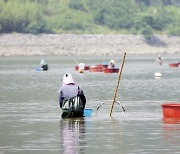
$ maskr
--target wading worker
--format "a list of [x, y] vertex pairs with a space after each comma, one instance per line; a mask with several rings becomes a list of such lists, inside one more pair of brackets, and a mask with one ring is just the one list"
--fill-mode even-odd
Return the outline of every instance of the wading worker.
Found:
[[110, 68], [115, 68], [115, 61], [114, 60], [110, 60], [109, 65], [110, 63]]
[[157, 58], [156, 57], [156, 62], [160, 65], [162, 65], [163, 61], [163, 60], [160, 54], [159, 54]]
[[48, 69], [48, 65], [46, 61], [42, 59], [40, 63], [41, 68], [43, 71], [47, 71]]
[[62, 118], [75, 117], [82, 117], [83, 115], [86, 102], [86, 98], [84, 94], [82, 89], [77, 85], [75, 83], [73, 78], [71, 74], [67, 73], [63, 76], [63, 85], [64, 86], [60, 87], [58, 94], [59, 92], [59, 102], [60, 108], [61, 108], [63, 112], [62, 114]]

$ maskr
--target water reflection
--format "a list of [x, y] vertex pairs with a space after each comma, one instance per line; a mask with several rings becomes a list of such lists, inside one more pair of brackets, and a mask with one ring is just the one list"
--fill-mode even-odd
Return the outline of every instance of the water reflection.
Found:
[[61, 151], [65, 154], [84, 154], [85, 152], [85, 144], [86, 146], [85, 135], [86, 132], [85, 127], [85, 122], [84, 118], [70, 118], [68, 119], [61, 119], [60, 122], [60, 147]]
[[166, 146], [166, 149], [170, 151], [170, 153], [177, 153], [177, 149], [179, 149], [180, 141], [179, 132], [180, 134], [180, 119], [167, 118], [163, 118], [163, 123], [162, 127], [163, 132], [162, 133], [163, 137], [163, 141]]
[[162, 120], [164, 124], [180, 124], [180, 118], [163, 118]]

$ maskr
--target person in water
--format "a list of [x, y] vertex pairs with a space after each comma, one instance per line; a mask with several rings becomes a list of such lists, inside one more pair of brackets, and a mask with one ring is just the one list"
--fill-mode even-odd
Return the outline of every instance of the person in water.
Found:
[[162, 66], [163, 60], [160, 54], [159, 54], [156, 60], [156, 61], [160, 66], [161, 64]]
[[114, 60], [110, 60], [109, 65], [110, 63], [110, 68], [115, 68], [115, 61]]
[[46, 61], [45, 60], [41, 60], [40, 64], [41, 68], [43, 71], [47, 71], [48, 69], [48, 65]]
[[61, 86], [58, 93], [59, 97], [59, 105], [63, 112], [62, 114], [62, 118], [77, 117], [83, 117], [85, 105], [86, 105], [86, 98], [82, 89], [76, 84], [75, 83], [73, 78], [71, 74], [67, 73], [63, 76], [63, 86]]

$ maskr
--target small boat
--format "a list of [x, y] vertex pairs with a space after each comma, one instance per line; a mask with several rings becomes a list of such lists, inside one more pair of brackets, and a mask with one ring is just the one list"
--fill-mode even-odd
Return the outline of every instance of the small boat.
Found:
[[90, 72], [103, 72], [103, 67], [95, 66], [91, 66], [93, 67], [90, 67], [89, 71], [90, 69]]
[[104, 63], [102, 64], [98, 64], [95, 66], [91, 66], [89, 70], [91, 71], [89, 72], [103, 72], [104, 69], [108, 67], [108, 64]]
[[180, 102], [179, 104], [173, 103], [171, 104], [163, 104], [161, 105], [163, 114], [164, 119], [165, 118], [175, 118], [180, 119]]
[[175, 62], [177, 63], [169, 63], [169, 67], [178, 67], [179, 64], [180, 66], [180, 62]]
[[119, 68], [104, 68], [103, 72], [104, 70], [104, 73], [118, 73], [119, 72]]
[[97, 64], [97, 67], [107, 68], [108, 66], [108, 64]]

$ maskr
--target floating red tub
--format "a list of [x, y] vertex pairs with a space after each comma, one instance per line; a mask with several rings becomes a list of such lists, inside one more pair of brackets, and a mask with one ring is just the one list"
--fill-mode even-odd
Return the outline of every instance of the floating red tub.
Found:
[[97, 67], [107, 68], [108, 66], [108, 64], [97, 64]]
[[95, 66], [97, 67], [93, 66], [95, 67], [90, 67], [89, 71], [90, 69], [90, 72], [103, 72], [103, 67], [99, 67]]
[[166, 118], [178, 118], [179, 120], [180, 116], [180, 104], [162, 104], [161, 107], [162, 107], [163, 117]]
[[104, 73], [118, 73], [119, 71], [119, 69], [117, 68], [104, 68]]
[[171, 63], [170, 62], [169, 67], [178, 67], [178, 66], [180, 63]]
[[[89, 70], [90, 68], [90, 66], [86, 66], [85, 65], [84, 70]], [[75, 66], [75, 70], [78, 70], [79, 68], [79, 66]]]

